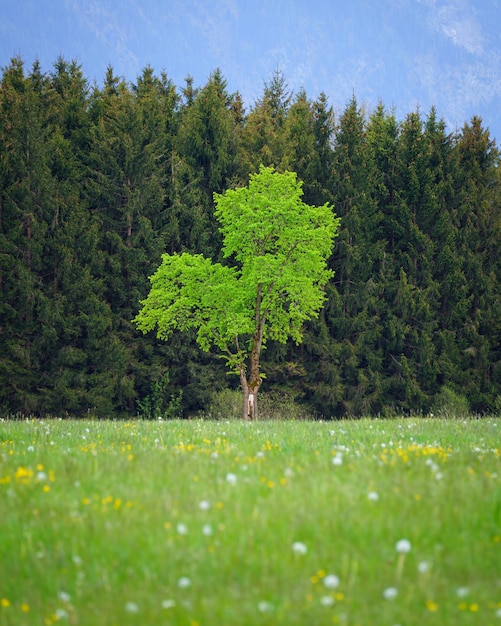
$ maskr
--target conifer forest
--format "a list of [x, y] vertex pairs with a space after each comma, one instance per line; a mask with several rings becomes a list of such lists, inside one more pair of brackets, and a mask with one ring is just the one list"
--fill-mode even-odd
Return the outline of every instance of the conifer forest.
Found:
[[28, 69], [19, 57], [2, 70], [0, 86], [0, 415], [127, 417], [189, 416], [209, 405], [215, 392], [238, 388], [238, 377], [230, 376], [217, 352], [201, 352], [191, 331], [179, 333], [164, 343], [152, 333], [142, 335], [133, 323], [164, 253], [191, 252], [222, 263], [221, 237], [214, 211], [214, 194], [245, 185], [261, 165], [294, 172], [303, 183], [304, 202], [317, 206], [329, 203], [341, 221], [328, 267], [335, 274], [325, 287], [326, 302], [318, 317], [306, 323], [302, 344], [269, 342], [262, 359], [266, 391], [295, 400], [313, 415], [331, 418], [432, 412], [446, 398], [462, 399], [475, 414], [501, 411], [501, 173], [499, 148], [478, 116], [451, 133], [437, 110], [409, 112], [400, 119], [383, 102], [370, 111], [354, 97], [336, 113], [323, 93], [314, 101], [303, 91], [292, 94], [279, 70], [263, 85], [262, 94], [247, 111], [239, 94], [230, 92], [222, 72], [215, 70], [202, 87], [188, 77], [182, 87], [147, 66], [131, 85], [108, 69], [101, 85], [89, 83], [79, 64], [59, 58], [47, 73], [36, 62]]

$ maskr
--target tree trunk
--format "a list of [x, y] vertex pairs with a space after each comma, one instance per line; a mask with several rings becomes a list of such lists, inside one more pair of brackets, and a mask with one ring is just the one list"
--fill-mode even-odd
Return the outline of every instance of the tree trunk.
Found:
[[245, 420], [258, 420], [258, 405], [257, 400], [260, 381], [257, 385], [246, 378], [245, 372], [241, 371], [240, 377], [243, 394], [243, 405], [242, 418]]
[[260, 375], [259, 366], [260, 354], [262, 343], [262, 333], [263, 325], [260, 325], [256, 331], [250, 357], [250, 374], [248, 380], [244, 367], [240, 371], [240, 378], [243, 394], [243, 413], [242, 415], [244, 420], [258, 420], [258, 406], [257, 399], [258, 393], [262, 380]]

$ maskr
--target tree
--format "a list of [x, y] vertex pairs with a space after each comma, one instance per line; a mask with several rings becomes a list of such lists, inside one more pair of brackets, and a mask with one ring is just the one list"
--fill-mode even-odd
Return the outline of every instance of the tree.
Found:
[[181, 254], [172, 255], [164, 254], [162, 263], [151, 279], [151, 290], [134, 321], [141, 331], [147, 332], [157, 328], [157, 338], [168, 339], [175, 330], [198, 329], [197, 342], [207, 352], [212, 344], [222, 352], [232, 372], [239, 376], [243, 394], [243, 419], [257, 418], [257, 396], [263, 377], [260, 370], [260, 356], [269, 338], [284, 343], [289, 337], [298, 343], [302, 340], [302, 324], [317, 314], [325, 299], [323, 287], [333, 274], [326, 266], [326, 260], [330, 256], [339, 221], [328, 204], [318, 207], [309, 206], [302, 201], [302, 185], [294, 172], [278, 173], [273, 168], [261, 166], [259, 173], [252, 175], [248, 186], [214, 195], [217, 217], [223, 239], [223, 257], [233, 261], [232, 266], [215, 263], [201, 255]]

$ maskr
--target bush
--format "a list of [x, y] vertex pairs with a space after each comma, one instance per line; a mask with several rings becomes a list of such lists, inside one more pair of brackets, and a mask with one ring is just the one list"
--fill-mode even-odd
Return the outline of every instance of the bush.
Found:
[[433, 411], [437, 416], [444, 417], [465, 417], [470, 415], [470, 407], [468, 399], [455, 391], [450, 387], [446, 386], [442, 386], [441, 390], [436, 396], [433, 405]]

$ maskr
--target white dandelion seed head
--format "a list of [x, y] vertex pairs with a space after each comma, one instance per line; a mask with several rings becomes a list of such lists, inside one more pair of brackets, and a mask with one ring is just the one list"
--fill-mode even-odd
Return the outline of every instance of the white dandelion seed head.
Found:
[[125, 606], [125, 610], [130, 613], [138, 613], [139, 611], [139, 607], [137, 603], [133, 602], [127, 602]]
[[41, 482], [46, 480], [47, 479], [47, 475], [45, 472], [41, 471], [40, 470], [37, 474], [37, 481], [39, 481]]
[[495, 613], [496, 617], [501, 619], [501, 608], [498, 608]]
[[330, 607], [328, 606], [333, 606], [335, 602], [334, 598], [332, 596], [326, 595], [327, 596], [322, 596], [320, 599], [320, 604], [323, 606]]
[[370, 501], [377, 502], [379, 499], [379, 495], [378, 493], [374, 491], [370, 491], [368, 494], [368, 498]]
[[201, 500], [199, 504], [199, 509], [203, 511], [206, 511], [210, 509], [210, 502], [207, 500]]
[[405, 539], [400, 539], [397, 543], [395, 547], [397, 552], [404, 554], [409, 553], [411, 550], [411, 544], [409, 540]]
[[337, 575], [333, 574], [328, 574], [330, 575], [325, 576], [323, 580], [323, 584], [326, 588], [330, 589], [334, 589], [338, 587], [340, 582], [340, 581]]
[[60, 591], [58, 594], [59, 599], [64, 602], [70, 602], [71, 598], [70, 594], [65, 591]]
[[180, 577], [178, 581], [178, 587], [182, 589], [186, 589], [190, 587], [191, 585], [191, 579], [187, 577]]
[[397, 588], [393, 587], [387, 587], [383, 592], [383, 597], [388, 600], [392, 600], [396, 598], [398, 596], [398, 592]]
[[202, 532], [204, 536], [209, 536], [213, 535], [214, 532], [212, 527], [211, 524], [204, 524], [204, 525], [202, 528]]
[[35, 446], [31, 445], [27, 447], [27, 451], [29, 452], [33, 452], [35, 448], [33, 447]]
[[336, 466], [341, 466], [343, 463], [343, 458], [342, 454], [339, 453], [334, 456], [332, 460], [332, 464]]
[[229, 472], [231, 473], [227, 473], [226, 478], [226, 480], [229, 484], [234, 485], [237, 483], [237, 476], [233, 473]]
[[66, 609], [62, 608], [58, 608], [55, 612], [55, 616], [57, 617], [57, 620], [67, 619], [69, 616], [68, 612]]
[[456, 594], [459, 598], [463, 598], [467, 596], [469, 593], [469, 588], [465, 587], [461, 587], [456, 590]]
[[174, 607], [176, 603], [175, 602], [174, 600], [170, 599], [165, 599], [167, 600], [163, 600], [161, 605], [163, 609], [169, 609]]
[[418, 564], [418, 569], [419, 573], [423, 574], [427, 573], [430, 569], [430, 565], [427, 561], [423, 561]]
[[185, 523], [178, 523], [177, 526], [177, 532], [182, 535], [184, 535], [188, 534], [188, 529]]
[[257, 606], [258, 610], [263, 613], [270, 612], [274, 611], [273, 610], [273, 605], [271, 602], [267, 601], [260, 601]]
[[297, 541], [292, 544], [292, 549], [295, 554], [300, 555], [305, 555], [307, 552], [307, 546], [302, 542]]

